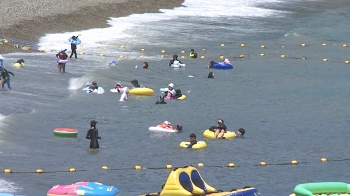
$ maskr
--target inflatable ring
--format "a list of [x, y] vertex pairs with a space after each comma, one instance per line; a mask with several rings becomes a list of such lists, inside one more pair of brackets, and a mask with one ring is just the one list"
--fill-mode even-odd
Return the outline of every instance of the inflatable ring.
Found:
[[185, 64], [173, 64], [169, 67], [174, 68], [182, 68], [186, 66]]
[[[206, 138], [214, 139], [214, 132], [207, 129], [207, 131], [206, 129], [203, 133], [203, 136]], [[224, 138], [228, 139], [236, 137], [236, 136], [235, 132], [231, 131], [226, 131], [226, 132], [223, 137], [226, 137]]]
[[182, 96], [176, 99], [177, 100], [185, 100], [186, 99], [186, 95], [182, 95]]
[[69, 60], [68, 59], [64, 60], [62, 60], [58, 58], [57, 59], [57, 63], [63, 63], [64, 64], [68, 63]]
[[154, 93], [153, 89], [149, 88], [134, 88], [130, 90], [129, 93], [130, 94], [135, 95], [152, 96]]
[[[194, 144], [192, 147], [192, 149], [202, 149], [207, 147], [207, 145], [205, 141], [197, 141], [197, 144]], [[182, 148], [187, 148], [188, 146], [189, 144], [190, 146], [190, 142], [181, 142], [179, 146]]]
[[219, 69], [233, 69], [233, 68], [232, 64], [224, 63], [225, 62], [220, 62], [215, 64], [210, 68]]
[[57, 128], [53, 131], [54, 133], [54, 135], [64, 137], [76, 137], [78, 133], [79, 132], [75, 129], [69, 128]]
[[149, 127], [149, 131], [154, 132], [159, 132], [172, 133], [179, 132], [175, 129], [167, 129], [160, 127]]

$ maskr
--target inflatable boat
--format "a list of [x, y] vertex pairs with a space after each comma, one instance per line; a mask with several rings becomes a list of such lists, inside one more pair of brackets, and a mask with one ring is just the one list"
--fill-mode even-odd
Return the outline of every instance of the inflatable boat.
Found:
[[120, 192], [118, 189], [112, 186], [104, 185], [100, 183], [96, 182], [77, 182], [77, 183], [69, 185], [58, 185], [54, 186], [47, 192], [47, 196], [84, 196], [82, 195], [89, 196], [119, 196]]
[[212, 66], [208, 68], [221, 69], [233, 69], [233, 65], [231, 64], [226, 63], [222, 62], [218, 62], [220, 63], [216, 63]]
[[91, 86], [88, 86], [82, 90], [86, 93], [102, 94], [104, 94], [105, 91], [104, 90], [102, 87], [98, 87], [98, 89], [92, 90], [89, 88]]
[[350, 184], [349, 184], [342, 182], [318, 182], [314, 183], [309, 183], [301, 184], [297, 185], [294, 189], [294, 193], [289, 196], [314, 196], [319, 195], [319, 196], [323, 195], [336, 196], [336, 195], [343, 196], [350, 196]]
[[243, 187], [244, 188], [233, 189], [229, 191], [222, 191], [215, 188], [206, 183], [199, 172], [195, 167], [191, 166], [186, 166], [184, 167], [174, 168], [169, 175], [161, 191], [160, 192], [140, 195], [138, 196], [196, 196], [194, 195], [201, 196], [255, 196], [260, 195], [257, 189], [249, 186]]
[[[192, 147], [192, 149], [202, 149], [207, 147], [207, 145], [205, 141], [197, 141], [197, 144], [194, 144]], [[190, 144], [190, 142], [189, 142], [183, 141], [185, 142], [182, 142], [178, 145], [182, 148], [187, 148]]]
[[[206, 138], [214, 139], [214, 132], [209, 130], [208, 128], [207, 131], [206, 129], [203, 133], [203, 136]], [[236, 137], [236, 136], [235, 132], [227, 131], [226, 132], [223, 137], [226, 139], [228, 139]]]

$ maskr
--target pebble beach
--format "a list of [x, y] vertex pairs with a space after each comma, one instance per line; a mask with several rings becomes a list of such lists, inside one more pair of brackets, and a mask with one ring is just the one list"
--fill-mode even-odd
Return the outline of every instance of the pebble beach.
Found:
[[[75, 31], [94, 28], [103, 28], [109, 25], [105, 22], [111, 17], [119, 17], [126, 16], [131, 14], [140, 13], [157, 12], [161, 9], [170, 8], [181, 6], [182, 0], [96, 0], [63, 0], [59, 1], [41, 0], [21, 1], [23, 0], [4, 0], [0, 2], [2, 10], [2, 16], [0, 20], [0, 35], [24, 42], [36, 43], [40, 37], [48, 33], [60, 33], [70, 31]], [[16, 48], [15, 49], [12, 44], [0, 45], [0, 53], [23, 52], [23, 50]]]

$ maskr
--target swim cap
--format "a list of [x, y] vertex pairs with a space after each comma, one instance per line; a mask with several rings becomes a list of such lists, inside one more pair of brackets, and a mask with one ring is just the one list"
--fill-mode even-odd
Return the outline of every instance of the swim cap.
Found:
[[189, 137], [193, 137], [196, 138], [196, 135], [192, 133], [192, 135], [191, 133]]
[[117, 63], [116, 60], [112, 60], [112, 62], [110, 62], [116, 64]]
[[167, 121], [164, 121], [165, 126], [166, 125], [170, 125], [171, 123]]
[[97, 122], [94, 120], [93, 119], [90, 123], [90, 124], [95, 125]]
[[171, 82], [168, 86], [173, 88], [174, 86], [173, 82], [172, 84]]

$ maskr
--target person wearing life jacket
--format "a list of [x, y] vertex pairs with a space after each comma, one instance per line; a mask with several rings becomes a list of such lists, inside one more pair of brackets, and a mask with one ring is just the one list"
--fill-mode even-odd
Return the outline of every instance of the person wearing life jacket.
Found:
[[172, 83], [171, 82], [168, 86], [168, 91], [165, 92], [165, 99], [168, 100], [174, 99], [175, 97], [176, 92], [174, 88], [174, 84]]
[[124, 87], [119, 83], [118, 83], [115, 85], [115, 89], [117, 89], [118, 93], [122, 93], [122, 94], [119, 101], [126, 101], [128, 99], [127, 94], [129, 93], [130, 89], [128, 87]]
[[232, 65], [228, 58], [225, 58], [224, 62], [225, 64], [229, 64]]
[[189, 56], [191, 58], [197, 58], [197, 53], [193, 50], [195, 49], [191, 49]]
[[69, 40], [69, 41], [71, 44], [71, 53], [70, 57], [71, 59], [74, 53], [75, 57], [76, 58], [77, 58], [77, 54], [76, 49], [77, 49], [77, 45], [81, 44], [81, 40], [78, 38], [80, 35], [76, 36], [72, 36]]
[[178, 59], [178, 55], [174, 54], [176, 55], [173, 55], [173, 59], [171, 61], [170, 59], [169, 65], [170, 67], [173, 63], [174, 64], [175, 61], [179, 61], [177, 62], [181, 64], [183, 63], [179, 60]]
[[[8, 74], [14, 75], [12, 76], [16, 76], [11, 72], [6, 70], [5, 68], [1, 67], [0, 68], [0, 79], [2, 87], [4, 90], [4, 86], [7, 82], [7, 85], [10, 91], [12, 91], [12, 89], [10, 85], [10, 75]], [[2, 77], [2, 81], [1, 79]]]
[[[66, 50], [62, 50], [57, 54], [56, 55], [57, 59], [60, 60], [67, 60], [68, 56], [65, 51], [68, 49], [64, 49]], [[65, 64], [67, 63], [58, 63], [58, 70], [61, 74], [61, 72], [65, 73]]]
[[24, 68], [24, 62], [26, 62], [22, 59], [20, 59], [16, 61], [13, 65], [14, 67], [21, 68], [19, 67]]

